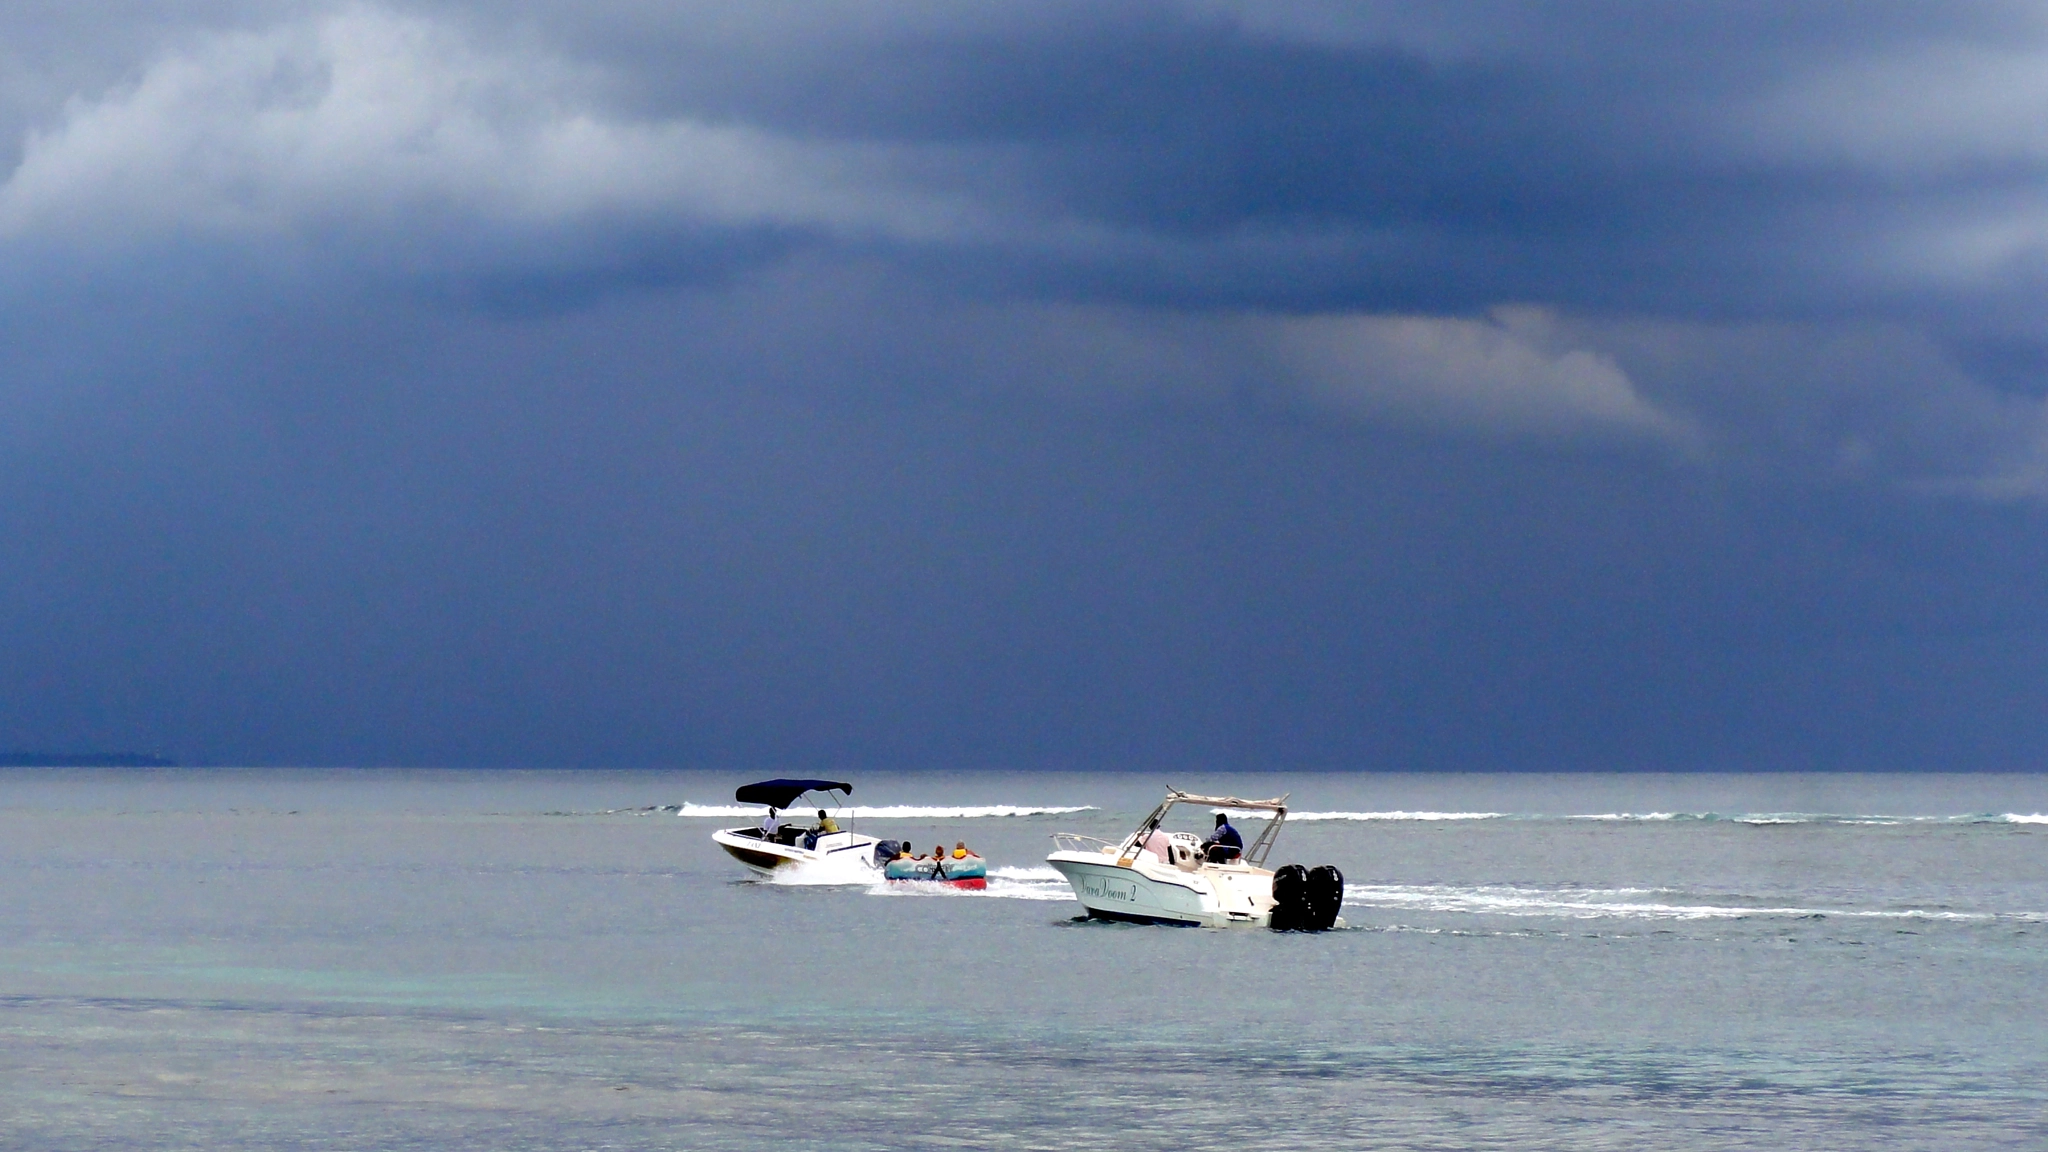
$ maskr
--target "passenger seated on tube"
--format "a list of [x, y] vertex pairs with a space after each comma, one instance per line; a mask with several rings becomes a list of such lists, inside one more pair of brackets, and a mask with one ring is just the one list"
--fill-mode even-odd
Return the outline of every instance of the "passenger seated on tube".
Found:
[[1212, 863], [1224, 863], [1236, 860], [1242, 855], [1243, 843], [1240, 834], [1228, 821], [1227, 812], [1216, 811], [1216, 828], [1203, 843], [1207, 860]]

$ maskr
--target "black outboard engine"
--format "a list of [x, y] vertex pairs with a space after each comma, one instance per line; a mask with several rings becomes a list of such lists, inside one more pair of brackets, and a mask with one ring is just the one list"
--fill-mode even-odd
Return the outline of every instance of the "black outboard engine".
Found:
[[1309, 913], [1308, 899], [1309, 887], [1309, 874], [1306, 868], [1298, 863], [1280, 867], [1273, 875], [1272, 892], [1275, 903], [1269, 922], [1271, 929], [1277, 931], [1298, 931], [1307, 929]]
[[1268, 923], [1272, 930], [1320, 932], [1334, 927], [1342, 905], [1344, 882], [1341, 872], [1334, 865], [1323, 865], [1310, 870], [1299, 864], [1290, 864], [1274, 872], [1272, 892], [1275, 903]]
[[1341, 871], [1334, 866], [1325, 864], [1308, 871], [1306, 878], [1306, 929], [1310, 931], [1324, 931], [1334, 927], [1343, 902], [1344, 881]]
[[897, 840], [882, 840], [877, 842], [874, 851], [874, 862], [878, 867], [883, 866], [895, 859], [902, 849], [902, 845]]

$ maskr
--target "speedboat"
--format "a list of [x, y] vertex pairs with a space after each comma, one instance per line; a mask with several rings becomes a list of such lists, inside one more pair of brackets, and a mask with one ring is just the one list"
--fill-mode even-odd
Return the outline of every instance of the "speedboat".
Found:
[[[1317, 930], [1344, 925], [1336, 913], [1342, 902], [1342, 873], [1325, 864], [1311, 871], [1296, 863], [1274, 871], [1264, 867], [1286, 817], [1286, 796], [1265, 800], [1196, 795], [1169, 789], [1164, 801], [1129, 835], [1117, 843], [1069, 833], [1055, 834], [1055, 850], [1045, 859], [1068, 880], [1090, 918], [1142, 923], [1213, 927], [1248, 926], [1292, 930]], [[1170, 811], [1183, 803], [1270, 817], [1251, 844], [1242, 848], [1208, 845], [1192, 833], [1161, 829]]]
[[[760, 825], [716, 830], [712, 841], [758, 875], [826, 883], [866, 884], [878, 878], [884, 859], [880, 850], [881, 841], [840, 826], [840, 819], [827, 815], [815, 820], [785, 820], [770, 831], [766, 819]], [[851, 783], [823, 780], [778, 778], [744, 785], [736, 790], [735, 799], [742, 804], [761, 804], [785, 812], [807, 797], [823, 797], [806, 801], [800, 808], [825, 814], [836, 809], [844, 816]], [[888, 855], [895, 855], [894, 843], [888, 845]]]

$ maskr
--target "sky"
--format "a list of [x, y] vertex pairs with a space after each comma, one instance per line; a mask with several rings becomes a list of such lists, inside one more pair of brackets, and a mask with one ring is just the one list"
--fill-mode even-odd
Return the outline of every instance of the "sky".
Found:
[[457, 0], [14, 0], [0, 26], [0, 748], [155, 752], [187, 763], [764, 769], [2041, 770], [2048, 738], [2048, 3], [1185, 0], [1087, 4]]

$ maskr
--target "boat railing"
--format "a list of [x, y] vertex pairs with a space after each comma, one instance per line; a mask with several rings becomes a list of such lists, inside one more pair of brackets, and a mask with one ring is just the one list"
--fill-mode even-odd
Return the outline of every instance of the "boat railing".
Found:
[[1072, 852], [1106, 852], [1116, 850], [1118, 843], [1099, 838], [1071, 833], [1053, 833], [1052, 837], [1056, 846], [1056, 850]]

